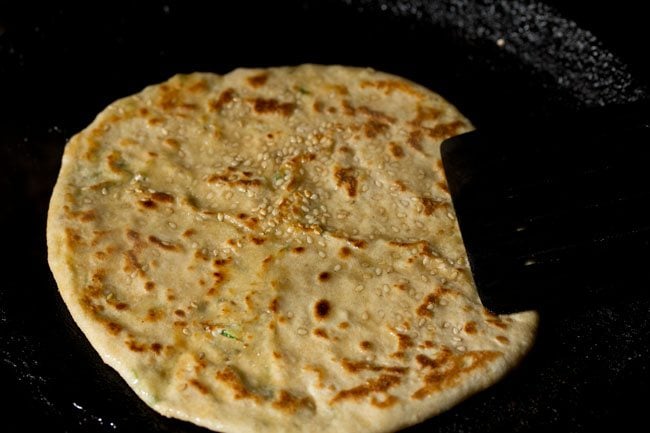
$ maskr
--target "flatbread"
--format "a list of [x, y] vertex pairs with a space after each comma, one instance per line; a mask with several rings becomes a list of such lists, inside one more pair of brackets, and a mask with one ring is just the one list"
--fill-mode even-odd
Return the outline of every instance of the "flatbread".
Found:
[[497, 380], [520, 359], [532, 343], [538, 316], [531, 312], [497, 317], [483, 308], [473, 282], [442, 169], [438, 147], [444, 138], [472, 129], [469, 121], [439, 95], [404, 79], [369, 69], [334, 66], [307, 65], [268, 69], [238, 69], [223, 76], [206, 73], [180, 75], [109, 105], [91, 124], [68, 142], [50, 205], [47, 232], [49, 262], [63, 298], [77, 324], [106, 363], [119, 372], [136, 394], [157, 412], [223, 432], [387, 432], [411, 425], [442, 411]]

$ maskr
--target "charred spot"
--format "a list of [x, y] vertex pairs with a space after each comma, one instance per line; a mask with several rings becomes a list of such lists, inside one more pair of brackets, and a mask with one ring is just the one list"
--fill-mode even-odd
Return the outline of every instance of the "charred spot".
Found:
[[296, 108], [296, 104], [287, 102], [285, 103], [280, 103], [277, 99], [272, 99], [256, 98], [254, 101], [254, 111], [261, 114], [269, 114], [267, 113], [281, 114], [284, 116], [290, 116]]
[[213, 275], [214, 278], [216, 283], [220, 283], [224, 281], [225, 279], [225, 275], [221, 272], [214, 272]]
[[218, 267], [226, 265], [232, 262], [232, 258], [230, 257], [226, 259], [223, 259], [219, 258], [214, 260], [213, 264]]
[[357, 190], [357, 180], [354, 174], [354, 168], [339, 168], [335, 170], [334, 175], [338, 186], [344, 185], [346, 189], [349, 196], [352, 197], [356, 196]]
[[318, 276], [319, 281], [324, 282], [329, 281], [331, 277], [330, 273], [328, 272], [321, 272]]
[[305, 248], [301, 246], [297, 246], [299, 247], [295, 247], [290, 250], [294, 253], [299, 254], [303, 253], [305, 250]]
[[261, 74], [254, 75], [247, 78], [247, 81], [252, 87], [257, 88], [264, 85], [267, 81], [269, 77], [267, 73], [259, 73]]
[[361, 350], [367, 351], [371, 349], [372, 349], [372, 343], [368, 341], [361, 341], [359, 344]]
[[242, 220], [247, 218], [249, 216], [245, 213], [239, 213], [238, 215], [237, 213], [237, 218], [242, 219]]
[[121, 302], [114, 305], [117, 310], [123, 310], [128, 309], [129, 305], [127, 303]]
[[348, 247], [342, 247], [339, 251], [339, 255], [341, 258], [345, 258], [349, 257], [352, 253], [352, 250]]
[[329, 301], [322, 299], [317, 302], [314, 307], [314, 313], [317, 319], [325, 319], [329, 315], [331, 308]]
[[319, 101], [315, 101], [312, 106], [314, 111], [318, 113], [322, 113], [323, 111], [324, 106], [323, 102]]
[[213, 111], [219, 111], [227, 104], [234, 100], [235, 92], [233, 88], [228, 88], [222, 92], [217, 100], [213, 100], [209, 102], [209, 109]]
[[162, 345], [159, 343], [155, 343], [151, 344], [151, 350], [155, 353], [159, 355], [162, 349]]
[[464, 331], [468, 334], [475, 334], [477, 331], [477, 326], [476, 322], [472, 321], [470, 321], [466, 323], [464, 327]]
[[141, 200], [138, 202], [141, 207], [148, 209], [153, 209], [157, 207], [156, 203], [153, 200], [149, 199], [143, 199], [145, 200]]
[[326, 330], [323, 328], [316, 328], [315, 330], [314, 328], [313, 334], [321, 338], [328, 339], [329, 337]]
[[197, 233], [196, 232], [194, 229], [188, 229], [183, 232], [182, 236], [186, 237], [190, 237]]

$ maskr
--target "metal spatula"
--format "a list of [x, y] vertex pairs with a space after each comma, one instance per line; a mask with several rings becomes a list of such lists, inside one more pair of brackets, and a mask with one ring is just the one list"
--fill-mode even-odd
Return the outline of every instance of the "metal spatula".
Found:
[[491, 129], [483, 128], [446, 140], [442, 145], [442, 158], [452, 199], [481, 299], [488, 309], [501, 313], [549, 307], [570, 308], [587, 304], [605, 293], [609, 296], [626, 296], [628, 291], [649, 289], [647, 268], [650, 264], [650, 113], [645, 102], [630, 106], [592, 110], [574, 118], [548, 119], [533, 123], [496, 125]]

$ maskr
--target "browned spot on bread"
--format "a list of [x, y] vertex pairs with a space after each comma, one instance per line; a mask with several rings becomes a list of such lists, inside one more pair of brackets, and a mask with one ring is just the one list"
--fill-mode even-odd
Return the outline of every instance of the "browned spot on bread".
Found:
[[139, 241], [140, 237], [140, 234], [134, 230], [128, 229], [126, 233], [128, 239], [135, 242], [135, 241]]
[[337, 186], [345, 185], [345, 187], [349, 196], [352, 197], [356, 196], [357, 192], [357, 180], [354, 174], [354, 168], [337, 168], [334, 173], [335, 179], [336, 177]]
[[364, 340], [359, 343], [361, 350], [367, 351], [371, 349], [372, 349], [372, 343]]
[[155, 343], [151, 344], [151, 350], [155, 353], [159, 355], [162, 349], [162, 345], [159, 343]]
[[180, 148], [180, 144], [179, 141], [173, 138], [167, 138], [163, 140], [163, 144], [168, 147], [174, 150], [178, 150]]
[[276, 313], [278, 312], [279, 308], [279, 301], [277, 297], [276, 297], [270, 302], [268, 308], [271, 312]]
[[185, 317], [186, 315], [185, 311], [181, 309], [178, 309], [174, 311], [174, 314], [180, 317]]
[[352, 253], [351, 249], [348, 247], [342, 247], [339, 251], [339, 255], [341, 258], [345, 258], [349, 257]]
[[299, 247], [295, 247], [290, 250], [294, 253], [299, 254], [304, 252], [305, 250], [305, 248], [301, 246], [297, 246]]
[[329, 87], [333, 90], [340, 95], [348, 95], [349, 93], [348, 89], [345, 85], [335, 84], [331, 84], [327, 86]]
[[385, 123], [381, 122], [377, 120], [371, 119], [363, 125], [365, 135], [369, 138], [374, 138], [379, 135], [385, 133], [389, 129], [389, 125]]
[[348, 238], [347, 240], [353, 245], [357, 248], [362, 249], [366, 248], [367, 246], [367, 241], [366, 241], [362, 239]]
[[411, 397], [415, 399], [422, 399], [432, 394], [449, 388], [459, 383], [462, 377], [474, 370], [479, 369], [503, 354], [501, 352], [493, 351], [475, 351], [459, 354], [453, 354], [451, 350], [444, 347], [434, 360], [420, 353], [416, 358], [417, 362], [420, 364], [423, 370], [431, 370], [423, 376], [423, 386], [413, 393]]
[[349, 326], [350, 326], [348, 322], [340, 322], [338, 326], [339, 328], [344, 330], [349, 328]]
[[331, 106], [327, 108], [327, 111], [332, 114], [334, 114], [338, 112], [337, 108], [332, 106]]
[[147, 348], [145, 345], [137, 343], [137, 342], [131, 339], [130, 339], [125, 342], [125, 343], [130, 350], [134, 352], [143, 352], [147, 350]]
[[329, 338], [327, 332], [324, 328], [316, 328], [315, 330], [314, 328], [313, 334], [321, 338], [327, 339]]
[[402, 333], [396, 333], [396, 335], [398, 339], [398, 351], [403, 351], [413, 346], [414, 344], [410, 336], [407, 335]]
[[257, 88], [264, 85], [267, 81], [269, 77], [267, 73], [261, 73], [249, 77], [248, 76], [247, 81], [252, 87]]
[[399, 384], [401, 381], [400, 377], [394, 375], [382, 374], [377, 378], [368, 380], [363, 384], [352, 388], [339, 391], [330, 401], [330, 404], [336, 403], [343, 400], [353, 400], [358, 401], [372, 394], [385, 392], [389, 389]]
[[472, 321], [470, 321], [466, 323], [464, 327], [464, 331], [468, 334], [475, 334], [477, 331], [477, 326], [476, 322]]
[[338, 151], [342, 153], [347, 153], [353, 155], [354, 153], [354, 152], [350, 147], [346, 146], [340, 146], [342, 147], [338, 148]]
[[383, 409], [391, 407], [399, 401], [399, 399], [393, 395], [388, 394], [385, 399], [380, 401], [376, 397], [372, 397], [371, 402], [372, 405], [379, 408]]
[[128, 250], [123, 253], [124, 261], [124, 265], [123, 269], [125, 272], [130, 274], [137, 271], [140, 276], [142, 276], [146, 273], [142, 270], [142, 266], [139, 262], [134, 250]]
[[408, 188], [404, 182], [400, 180], [397, 180], [394, 182], [397, 187], [398, 187], [401, 192], [407, 191]]
[[434, 139], [441, 140], [451, 137], [458, 134], [458, 130], [466, 126], [464, 122], [459, 120], [453, 121], [453, 122], [445, 124], [439, 124], [432, 128], [425, 128], [429, 136]]
[[188, 229], [183, 232], [182, 236], [186, 237], [190, 237], [197, 233], [196, 232], [194, 229]]
[[496, 315], [492, 313], [488, 310], [484, 308], [483, 313], [486, 318], [486, 322], [492, 326], [497, 327], [501, 329], [507, 329], [508, 326], [507, 323], [500, 318]]
[[352, 105], [349, 100], [345, 99], [341, 102], [344, 114], [351, 116], [355, 114], [356, 110]]
[[409, 370], [405, 367], [395, 366], [388, 366], [375, 364], [371, 362], [365, 361], [354, 361], [344, 358], [340, 361], [343, 368], [347, 371], [353, 373], [357, 373], [361, 371], [369, 371], [378, 372], [383, 371], [391, 373], [401, 374]]
[[282, 356], [279, 352], [275, 351], [272, 352], [273, 357], [277, 359], [281, 359], [282, 357]]
[[205, 395], [209, 393], [209, 390], [207, 386], [196, 379], [190, 379], [188, 382], [190, 385], [197, 389], [200, 393]]
[[424, 96], [420, 92], [408, 83], [396, 80], [375, 80], [373, 81], [363, 80], [360, 85], [361, 89], [371, 87], [375, 88], [379, 90], [383, 90], [386, 95], [390, 95], [393, 91], [397, 91], [414, 96], [418, 98], [422, 98]]
[[233, 391], [234, 397], [236, 400], [245, 399], [250, 399], [260, 403], [263, 401], [263, 398], [259, 395], [249, 390], [240, 376], [232, 367], [227, 367], [216, 373], [216, 379], [224, 383]]
[[324, 105], [323, 102], [319, 101], [315, 101], [312, 106], [313, 110], [318, 113], [322, 113]]
[[285, 390], [280, 390], [279, 394], [276, 399], [272, 402], [272, 406], [276, 409], [293, 414], [300, 409], [307, 409], [311, 411], [315, 410], [315, 404], [312, 398], [308, 396], [304, 397], [297, 397]]
[[162, 311], [158, 310], [159, 309], [150, 308], [147, 312], [147, 314], [145, 318], [145, 320], [151, 322], [155, 322], [161, 319], [163, 315]]
[[188, 87], [188, 90], [193, 93], [200, 93], [205, 92], [208, 88], [207, 84], [205, 80], [200, 80]]
[[123, 167], [123, 163], [121, 159], [121, 153], [117, 151], [112, 151], [107, 157], [107, 163], [111, 171], [118, 174], [126, 173]]
[[151, 199], [152, 199], [157, 202], [169, 203], [173, 203], [174, 201], [174, 196], [170, 194], [162, 192], [155, 192], [151, 194]]
[[442, 180], [440, 180], [436, 182], [437, 186], [442, 190], [448, 193], [449, 191], [448, 187], [446, 182]]
[[114, 322], [109, 322], [105, 324], [109, 332], [113, 335], [118, 335], [122, 330], [123, 329], [122, 326]]
[[318, 276], [319, 281], [324, 282], [330, 280], [331, 276], [328, 272], [321, 272]]
[[251, 239], [253, 243], [257, 244], [255, 245], [260, 245], [264, 244], [265, 240], [265, 238], [257, 237], [252, 237]]
[[117, 303], [113, 306], [118, 310], [123, 310], [128, 309], [129, 305], [128, 304], [123, 302], [118, 302], [120, 303]]
[[389, 145], [389, 149], [391, 153], [394, 157], [398, 159], [402, 158], [405, 154], [403, 149], [401, 146], [394, 142], [390, 142]]
[[321, 299], [315, 304], [314, 309], [314, 314], [317, 319], [321, 320], [327, 318], [330, 312], [331, 308], [330, 302], [324, 299]]
[[152, 235], [148, 237], [148, 240], [155, 245], [165, 250], [172, 251], [179, 251], [180, 247], [177, 245], [167, 242], [161, 240], [155, 236]]
[[420, 201], [424, 208], [423, 213], [428, 216], [432, 215], [434, 211], [438, 208], [442, 206], [446, 206], [446, 203], [442, 201], [439, 201], [429, 197], [420, 197]]
[[439, 295], [435, 292], [434, 292], [427, 295], [420, 306], [417, 308], [416, 313], [421, 316], [426, 317], [432, 317], [433, 313], [432, 309], [434, 305], [438, 304], [439, 299]]
[[256, 113], [265, 114], [281, 114], [284, 116], [290, 116], [296, 108], [296, 104], [288, 102], [282, 103], [275, 99], [256, 98], [253, 102], [254, 102], [253, 108]]
[[498, 341], [503, 344], [508, 344], [510, 340], [506, 337], [502, 335], [499, 335], [495, 337], [497, 341]]
[[140, 206], [146, 209], [155, 209], [157, 206], [155, 202], [153, 200], [149, 199], [145, 199], [143, 200], [139, 200], [138, 203]]
[[407, 144], [417, 151], [422, 152], [422, 147], [421, 143], [423, 134], [421, 130], [414, 130], [410, 132], [407, 140]]
[[221, 258], [218, 258], [213, 261], [214, 266], [217, 267], [224, 266], [230, 264], [232, 261], [232, 257], [229, 257], [225, 259]]
[[212, 100], [208, 103], [210, 111], [219, 111], [227, 104], [228, 104], [234, 100], [235, 92], [233, 88], [229, 88], [222, 91], [222, 92], [217, 100]]

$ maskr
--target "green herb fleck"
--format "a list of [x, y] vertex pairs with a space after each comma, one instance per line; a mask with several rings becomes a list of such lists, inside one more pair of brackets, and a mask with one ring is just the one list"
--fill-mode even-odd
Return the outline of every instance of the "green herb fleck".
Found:
[[311, 92], [310, 92], [306, 89], [302, 87], [299, 87], [298, 90], [301, 94], [311, 94]]
[[231, 339], [238, 340], [238, 338], [227, 330], [226, 329], [222, 329], [219, 333], [221, 335]]

